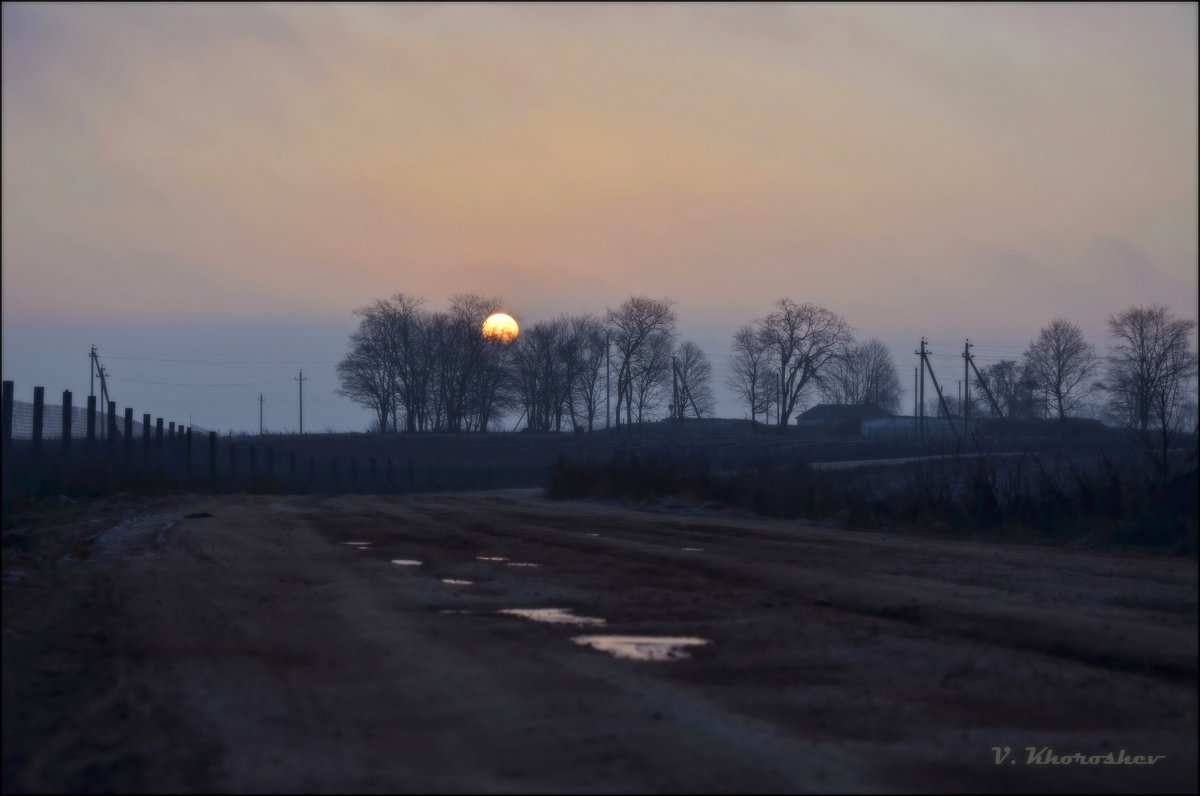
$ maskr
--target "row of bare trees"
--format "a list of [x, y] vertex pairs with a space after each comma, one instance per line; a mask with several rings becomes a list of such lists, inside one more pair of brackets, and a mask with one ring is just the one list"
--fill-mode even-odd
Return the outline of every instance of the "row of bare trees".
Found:
[[[423, 299], [401, 294], [356, 311], [362, 319], [338, 368], [342, 394], [375, 411], [377, 430], [436, 431], [484, 431], [507, 412], [519, 412], [530, 430], [593, 429], [602, 410], [608, 416], [610, 400], [618, 427], [660, 417], [709, 416], [713, 413], [712, 366], [700, 347], [689, 341], [677, 342], [676, 317], [671, 301], [635, 295], [600, 318], [591, 315], [563, 316], [529, 326], [511, 343], [481, 334], [481, 321], [500, 306], [497, 301], [473, 295], [454, 296], [446, 313], [426, 310]], [[971, 410], [976, 417], [1033, 418], [1048, 415], [1067, 418], [1101, 394], [1113, 420], [1144, 432], [1155, 430], [1164, 438], [1195, 412], [1193, 383], [1198, 364], [1189, 339], [1196, 323], [1175, 317], [1165, 306], [1135, 307], [1109, 319], [1115, 342], [1107, 359], [1101, 359], [1075, 323], [1059, 318], [1044, 327], [1019, 360], [1001, 360], [980, 370], [990, 401], [977, 394]], [[808, 395], [838, 404], [871, 404], [898, 411], [903, 387], [887, 346], [875, 338], [858, 344], [846, 319], [822, 307], [781, 299], [770, 313], [738, 329], [733, 337], [725, 380], [754, 420], [765, 415], [783, 429]]]
[[672, 417], [712, 415], [714, 404], [711, 388], [711, 366], [700, 347], [689, 341], [676, 343], [676, 317], [669, 301], [635, 296], [605, 314], [603, 320], [591, 315], [562, 316], [530, 325], [511, 342], [482, 334], [481, 321], [499, 308], [499, 302], [473, 295], [455, 295], [447, 312], [429, 312], [420, 298], [400, 294], [355, 311], [362, 320], [350, 337], [348, 351], [337, 367], [341, 394], [375, 412], [374, 429], [381, 431], [483, 431], [507, 412], [517, 412], [529, 430], [593, 429], [599, 413], [607, 412], [611, 382], [617, 425], [645, 422], [665, 406]]
[[1064, 318], [1055, 319], [1041, 330], [1019, 360], [1003, 359], [980, 370], [998, 406], [993, 407], [978, 395], [971, 409], [981, 415], [1021, 419], [1048, 417], [1066, 418], [1099, 406], [1113, 423], [1145, 431], [1175, 428], [1196, 410], [1192, 380], [1197, 376], [1197, 358], [1189, 339], [1196, 322], [1176, 317], [1163, 305], [1133, 307], [1108, 319], [1109, 330], [1114, 342], [1107, 357], [1098, 356], [1094, 345], [1087, 342], [1079, 326]]
[[762, 415], [769, 417], [774, 409], [775, 425], [784, 428], [806, 394], [818, 392], [827, 402], [845, 404], [876, 404], [888, 410], [898, 409], [902, 390], [898, 373], [887, 347], [875, 338], [856, 345], [852, 327], [840, 316], [816, 305], [783, 299], [777, 302], [775, 310], [752, 324], [743, 325], [734, 334], [726, 382], [744, 404], [753, 420]]

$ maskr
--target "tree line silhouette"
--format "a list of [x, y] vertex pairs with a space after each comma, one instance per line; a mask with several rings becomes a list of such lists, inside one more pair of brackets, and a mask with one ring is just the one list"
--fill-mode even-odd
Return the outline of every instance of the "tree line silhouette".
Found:
[[[484, 432], [511, 412], [531, 431], [594, 430], [599, 417], [610, 417], [616, 427], [665, 418], [711, 417], [715, 403], [712, 390], [713, 366], [699, 345], [679, 338], [672, 301], [635, 295], [602, 315], [563, 315], [528, 326], [511, 342], [482, 333], [482, 320], [500, 309], [500, 301], [471, 294], [454, 295], [446, 312], [430, 311], [422, 298], [400, 293], [355, 311], [361, 319], [337, 368], [341, 394], [374, 412], [373, 431]], [[1197, 374], [1197, 359], [1189, 338], [1196, 322], [1176, 317], [1165, 306], [1133, 307], [1108, 319], [1114, 343], [1107, 357], [1101, 359], [1076, 324], [1060, 317], [1043, 327], [1019, 360], [1003, 359], [979, 370], [993, 400], [972, 396], [971, 414], [978, 418], [1027, 419], [1071, 416], [1100, 394], [1109, 420], [1158, 437], [1164, 449], [1173, 431], [1195, 429], [1196, 401], [1190, 385]], [[854, 330], [842, 316], [810, 303], [799, 304], [784, 298], [764, 316], [737, 329], [732, 338], [725, 379], [754, 423], [762, 416], [783, 430], [809, 394], [838, 404], [873, 404], [897, 412], [903, 388], [889, 349], [877, 338], [856, 343]]]

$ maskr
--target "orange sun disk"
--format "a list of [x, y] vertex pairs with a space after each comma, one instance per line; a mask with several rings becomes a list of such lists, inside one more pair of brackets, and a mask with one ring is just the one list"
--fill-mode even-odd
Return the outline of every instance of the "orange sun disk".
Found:
[[506, 343], [512, 342], [518, 335], [519, 328], [517, 322], [510, 315], [503, 313], [495, 313], [486, 319], [482, 327], [482, 334], [486, 337]]

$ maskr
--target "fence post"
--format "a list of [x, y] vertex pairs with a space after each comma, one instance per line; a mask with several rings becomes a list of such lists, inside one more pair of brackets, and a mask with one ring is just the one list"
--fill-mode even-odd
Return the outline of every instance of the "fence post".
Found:
[[64, 390], [62, 398], [62, 455], [65, 463], [69, 458], [71, 443], [72, 421], [72, 393], [68, 390]]
[[87, 401], [87, 450], [89, 457], [94, 455], [95, 451], [96, 435], [96, 397], [90, 394]]
[[133, 418], [134, 414], [133, 408], [127, 407], [125, 410], [124, 420], [125, 424], [124, 435], [124, 458], [126, 465], [130, 465], [132, 461]]
[[107, 409], [108, 410], [107, 423], [108, 445], [108, 454], [110, 459], [115, 458], [115, 447], [117, 435], [116, 408], [116, 401], [109, 401]]
[[164, 420], [160, 417], [156, 419], [155, 443], [156, 453], [156, 458], [161, 468], [164, 457]]
[[176, 435], [175, 425], [174, 421], [170, 421], [168, 427], [168, 441], [169, 447], [173, 450], [175, 449]]
[[44, 400], [44, 388], [40, 386], [34, 386], [33, 424], [32, 454], [35, 461], [40, 458], [42, 444], [43, 428]]
[[144, 413], [142, 426], [143, 428], [142, 434], [143, 440], [143, 462], [148, 462], [150, 457], [151, 433], [151, 415], [148, 413]]
[[185, 475], [188, 481], [191, 481], [193, 470], [192, 428], [189, 426], [186, 433], [186, 450]]
[[216, 490], [216, 465], [217, 431], [209, 431], [209, 472], [210, 488], [214, 493]]
[[4, 379], [2, 389], [2, 408], [0, 412], [2, 416], [2, 443], [5, 450], [11, 445], [13, 430], [14, 396], [14, 381]]

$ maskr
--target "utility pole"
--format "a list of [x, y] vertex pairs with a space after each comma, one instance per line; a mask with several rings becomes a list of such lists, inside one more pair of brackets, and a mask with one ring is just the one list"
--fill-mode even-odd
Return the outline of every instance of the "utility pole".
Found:
[[673, 388], [671, 409], [676, 420], [681, 424], [682, 422], [682, 415], [680, 408], [677, 358], [672, 355], [672, 388]]
[[[956, 434], [958, 433], [951, 415], [946, 405], [942, 391], [930, 364], [928, 361], [928, 356], [931, 352], [925, 349], [925, 338], [922, 338], [921, 344], [923, 349], [920, 352], [924, 368], [928, 370], [931, 379], [938, 397], [940, 410], [949, 422], [952, 431]], [[924, 385], [924, 376], [922, 373], [922, 379], [921, 390], [923, 399]], [[924, 410], [923, 401], [922, 402], [922, 418]]]
[[963, 356], [964, 360], [964, 375], [963, 407], [964, 427], [969, 428], [970, 391], [969, 378], [969, 371], [971, 363], [971, 359], [970, 350], [972, 346], [968, 337], [965, 341]]
[[303, 435], [303, 382], [309, 379], [303, 376], [302, 368], [295, 380], [299, 382], [299, 433]]
[[92, 345], [89, 355], [91, 360], [90, 377], [90, 395], [94, 396], [94, 389], [95, 377], [99, 377], [101, 385], [101, 408], [100, 412], [101, 430], [101, 438], [105, 438], [107, 434], [107, 425], [104, 421], [104, 407], [108, 406], [109, 398], [106, 380], [106, 376], [110, 375], [100, 363], [96, 347]]
[[922, 439], [925, 437], [925, 411], [924, 388], [924, 378], [926, 363], [926, 339], [922, 336], [920, 343], [920, 349], [914, 353], [920, 357], [921, 379], [920, 377], [918, 406], [919, 408], [919, 432]]
[[258, 400], [260, 404], [260, 426], [259, 435], [262, 436], [263, 432], [263, 405], [264, 399], [262, 394], [260, 391], [260, 397]]
[[970, 368], [975, 371], [977, 380], [982, 387], [987, 398], [997, 418], [1003, 419], [1003, 414], [1000, 409], [999, 405], [991, 391], [985, 379], [983, 378], [973, 360], [973, 356], [968, 352], [966, 358]]

